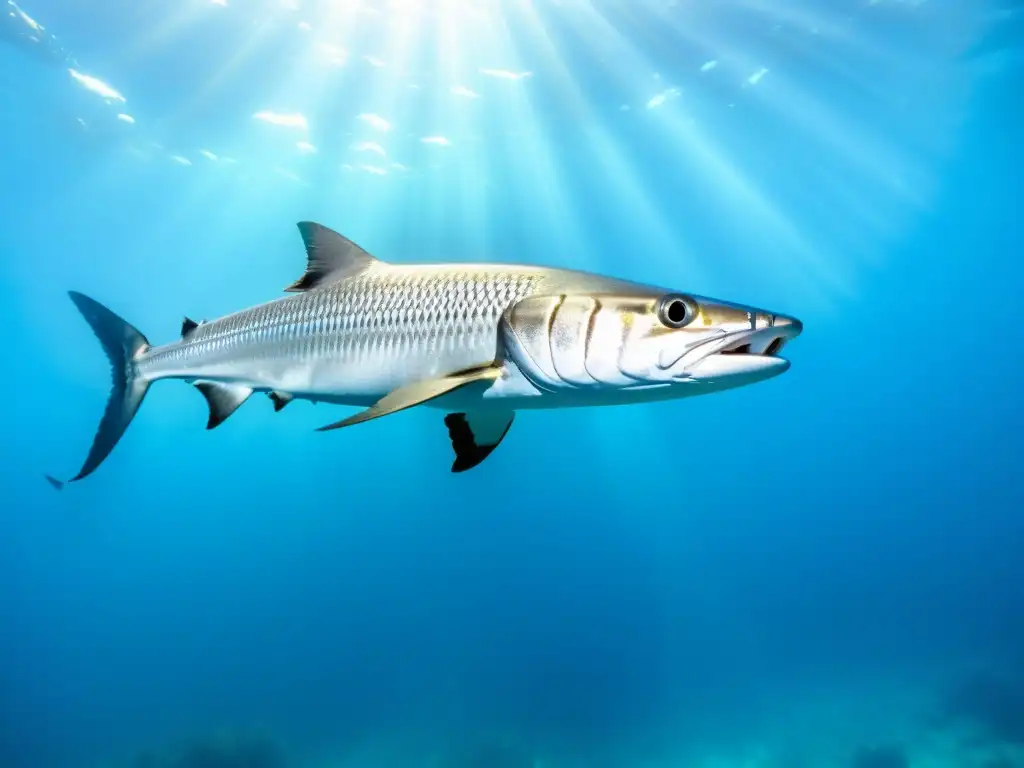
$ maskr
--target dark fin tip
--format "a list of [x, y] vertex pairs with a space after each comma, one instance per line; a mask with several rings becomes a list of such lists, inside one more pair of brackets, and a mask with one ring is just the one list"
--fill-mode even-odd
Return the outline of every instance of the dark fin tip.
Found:
[[273, 404], [275, 412], [279, 412], [290, 403], [292, 398], [289, 396], [283, 396], [279, 393], [275, 391], [270, 391], [268, 395]]
[[63, 490], [65, 483], [59, 480], [52, 476], [47, 474], [45, 478], [50, 485], [56, 490], [59, 491]]
[[185, 316], [182, 323], [181, 332], [182, 339], [199, 327], [200, 324]]
[[451, 468], [451, 473], [461, 473], [478, 466], [492, 453], [507, 433], [511, 425], [511, 421], [496, 443], [489, 445], [479, 445], [469, 424], [466, 413], [448, 413], [444, 419], [456, 456]]
[[296, 281], [285, 288], [285, 292], [304, 292], [316, 286], [322, 277], [311, 273], [307, 273], [301, 278]]
[[207, 381], [201, 381], [194, 384], [195, 388], [202, 393], [207, 402], [209, 413], [206, 429], [210, 430], [220, 425], [236, 411], [248, 398], [252, 394], [252, 390], [244, 387], [234, 387]]

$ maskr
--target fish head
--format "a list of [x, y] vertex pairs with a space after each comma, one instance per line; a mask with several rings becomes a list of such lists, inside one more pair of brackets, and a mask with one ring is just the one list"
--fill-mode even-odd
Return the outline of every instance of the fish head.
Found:
[[690, 396], [752, 384], [778, 375], [789, 369], [789, 362], [778, 355], [785, 345], [803, 331], [800, 320], [778, 313], [690, 294], [646, 289], [634, 292], [586, 293], [528, 297], [510, 308], [504, 316], [504, 343], [507, 354], [531, 383], [542, 392], [575, 392], [585, 400], [587, 392], [606, 393], [614, 389], [617, 402]]

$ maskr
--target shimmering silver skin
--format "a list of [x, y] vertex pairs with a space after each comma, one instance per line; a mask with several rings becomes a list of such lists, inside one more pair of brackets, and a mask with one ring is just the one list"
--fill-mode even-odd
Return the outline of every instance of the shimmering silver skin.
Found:
[[[788, 362], [760, 354], [771, 339], [793, 337], [801, 331], [797, 321], [741, 306], [683, 295], [694, 315], [685, 328], [666, 328], [657, 311], [668, 290], [587, 273], [522, 266], [453, 264], [405, 266], [378, 262], [361, 274], [260, 305], [199, 326], [181, 341], [144, 350], [134, 361], [137, 375], [147, 381], [172, 378], [242, 384], [258, 391], [281, 391], [299, 398], [366, 406], [401, 386], [481, 366], [500, 365], [499, 380], [428, 404], [440, 407], [550, 408], [656, 400], [694, 395], [758, 381], [786, 370]], [[747, 338], [764, 343], [750, 355], [723, 356], [716, 353]]]
[[246, 384], [257, 390], [278, 390], [302, 398], [365, 406], [402, 385], [492, 363], [497, 357], [498, 327], [504, 310], [545, 283], [545, 271], [495, 266], [398, 266], [379, 264], [361, 274], [307, 292], [289, 296], [202, 324], [183, 340], [146, 350], [136, 361], [138, 374], [148, 380], [176, 378]]

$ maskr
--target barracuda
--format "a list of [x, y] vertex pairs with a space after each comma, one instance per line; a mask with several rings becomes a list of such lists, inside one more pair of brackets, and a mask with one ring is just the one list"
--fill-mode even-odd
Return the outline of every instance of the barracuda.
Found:
[[[180, 340], [153, 347], [139, 331], [94, 300], [74, 291], [69, 294], [96, 334], [112, 365], [112, 393], [86, 460], [72, 482], [90, 475], [114, 449], [155, 380], [180, 379], [195, 385], [209, 404], [209, 430], [222, 423], [255, 392], [267, 393], [278, 411], [295, 399], [363, 407], [361, 411], [320, 430], [350, 426], [419, 405], [442, 409], [455, 456], [451, 469], [457, 473], [477, 466], [497, 447], [511, 427], [515, 411], [645, 402], [706, 394], [762, 381], [786, 371], [790, 364], [777, 353], [803, 329], [799, 320], [764, 310], [584, 272], [530, 266], [479, 264], [399, 265], [382, 262], [336, 232], [312, 221], [298, 224], [308, 254], [305, 274], [287, 289], [290, 295], [205, 323], [184, 319]], [[56, 488], [64, 483], [47, 475]]]

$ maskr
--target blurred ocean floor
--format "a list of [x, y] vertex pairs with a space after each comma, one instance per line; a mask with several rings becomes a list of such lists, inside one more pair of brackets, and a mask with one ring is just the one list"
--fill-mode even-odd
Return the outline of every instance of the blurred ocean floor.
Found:
[[887, 680], [844, 691], [833, 686], [819, 695], [788, 698], [749, 722], [738, 722], [732, 735], [683, 743], [629, 744], [596, 754], [563, 745], [556, 749], [514, 731], [460, 734], [449, 728], [384, 731], [338, 749], [326, 744], [311, 750], [279, 740], [270, 730], [226, 730], [139, 751], [130, 757], [98, 762], [95, 768], [1024, 768], [1024, 678], [974, 671], [958, 677], [956, 683]]

